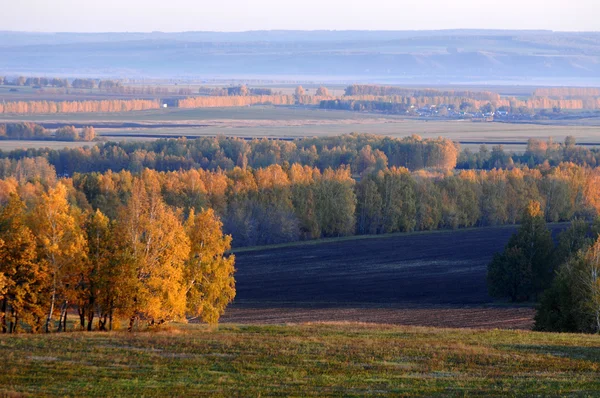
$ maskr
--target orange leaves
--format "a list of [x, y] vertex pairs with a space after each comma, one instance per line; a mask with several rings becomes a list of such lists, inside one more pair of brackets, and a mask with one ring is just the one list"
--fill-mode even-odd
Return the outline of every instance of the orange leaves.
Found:
[[198, 214], [191, 211], [185, 226], [191, 245], [190, 255], [185, 267], [185, 280], [187, 300], [187, 316], [200, 316], [204, 322], [215, 324], [227, 305], [235, 298], [234, 262], [236, 258], [232, 255], [227, 256], [223, 255], [231, 248], [231, 236], [223, 234], [221, 221], [211, 208]]
[[287, 174], [280, 165], [272, 165], [265, 168], [257, 169], [255, 172], [255, 176], [256, 182], [258, 189], [272, 189], [280, 187], [286, 187], [290, 185], [290, 181]]
[[148, 110], [161, 108], [159, 100], [147, 100], [135, 99], [133, 100], [114, 100], [92, 101], [66, 101], [62, 102], [44, 101], [27, 101], [7, 102], [0, 105], [0, 113], [9, 114], [35, 114], [74, 113], [93, 113], [102, 112], [109, 113]]
[[283, 105], [292, 105], [296, 103], [318, 105], [323, 97], [312, 96], [308, 95], [299, 94], [297, 95], [271, 95], [229, 96], [206, 96], [190, 97], [185, 99], [179, 100], [178, 107], [183, 108], [199, 108], [222, 107], [239, 107], [260, 104]]

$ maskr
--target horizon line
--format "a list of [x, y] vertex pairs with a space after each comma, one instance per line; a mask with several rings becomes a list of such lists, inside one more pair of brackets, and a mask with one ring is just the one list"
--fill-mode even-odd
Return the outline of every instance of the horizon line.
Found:
[[151, 31], [60, 31], [38, 30], [0, 30], [0, 33], [39, 34], [175, 34], [196, 33], [229, 34], [258, 33], [283, 33], [287, 32], [300, 33], [334, 33], [357, 32], [380, 33], [417, 33], [458, 31], [459, 32], [472, 32], [476, 31], [489, 32], [503, 32], [556, 33], [575, 33], [579, 34], [592, 33], [600, 33], [600, 30], [565, 30], [543, 29], [532, 29], [524, 28], [520, 29], [510, 28], [443, 28], [439, 29], [408, 29], [404, 30], [398, 29], [261, 29], [239, 30], [194, 30], [172, 31], [153, 30]]

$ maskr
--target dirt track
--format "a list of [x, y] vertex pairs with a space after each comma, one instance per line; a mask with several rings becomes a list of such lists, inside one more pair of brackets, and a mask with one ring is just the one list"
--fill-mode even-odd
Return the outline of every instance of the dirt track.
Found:
[[[502, 249], [517, 227], [496, 227], [431, 233], [411, 234], [380, 238], [352, 240], [338, 242], [241, 252], [236, 255], [237, 298], [223, 318], [223, 322], [246, 323], [279, 323], [317, 321], [353, 321], [432, 326], [494, 328], [531, 328], [534, 311], [531, 307], [497, 307], [487, 293], [486, 267], [494, 253]], [[556, 233], [566, 225], [554, 225], [552, 230]]]
[[397, 308], [248, 308], [232, 307], [221, 319], [221, 323], [266, 324], [317, 322], [358, 322], [436, 327], [491, 329], [495, 328], [514, 329], [531, 329], [533, 325], [534, 308], [528, 307], [460, 307], [432, 306], [431, 307]]

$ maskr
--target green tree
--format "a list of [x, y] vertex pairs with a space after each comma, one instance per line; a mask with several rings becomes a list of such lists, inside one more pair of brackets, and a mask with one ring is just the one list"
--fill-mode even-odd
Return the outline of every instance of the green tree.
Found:
[[55, 135], [55, 139], [61, 141], [76, 141], [79, 139], [79, 135], [77, 131], [74, 126], [65, 126], [56, 130]]
[[382, 199], [378, 189], [377, 183], [370, 177], [365, 177], [356, 185], [357, 203], [357, 232], [360, 234], [375, 234], [380, 232], [382, 225]]
[[581, 289], [583, 309], [592, 319], [592, 328], [595, 333], [600, 333], [600, 236], [586, 253], [580, 269], [576, 270], [576, 285]]
[[356, 197], [353, 189], [354, 185], [354, 181], [351, 177], [348, 169], [341, 169], [334, 171], [328, 168], [317, 181], [315, 192], [316, 206], [316, 217], [321, 228], [323, 236], [344, 236], [353, 234], [355, 231], [355, 223]]
[[557, 275], [550, 288], [544, 292], [536, 313], [534, 329], [542, 331], [600, 333], [600, 237], [594, 244], [576, 252], [559, 267]]
[[532, 272], [531, 265], [528, 261], [521, 248], [517, 247], [508, 247], [501, 253], [496, 253], [488, 267], [487, 277], [489, 294], [493, 297], [510, 297], [511, 301], [515, 302], [520, 301], [525, 301], [529, 298], [532, 288]]
[[551, 260], [554, 247], [550, 232], [546, 226], [539, 202], [531, 201], [528, 206], [523, 216], [521, 225], [517, 233], [510, 238], [503, 254], [496, 255], [489, 265], [487, 278], [490, 295], [494, 297], [509, 297], [513, 301], [525, 301], [535, 297], [551, 284], [554, 271], [554, 267]]

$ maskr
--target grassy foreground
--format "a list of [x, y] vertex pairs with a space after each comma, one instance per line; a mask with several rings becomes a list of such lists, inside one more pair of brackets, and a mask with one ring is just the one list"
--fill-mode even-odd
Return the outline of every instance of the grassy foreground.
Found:
[[282, 326], [224, 326], [214, 329], [198, 325], [178, 325], [152, 332], [74, 333], [46, 335], [0, 336], [2, 367], [0, 374], [0, 396], [38, 395], [115, 396], [187, 396], [202, 395], [225, 396], [361, 396], [365, 395], [522, 396], [572, 395], [593, 396], [600, 395], [600, 336], [505, 331], [485, 331], [421, 328], [357, 324], [306, 324]]

